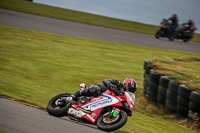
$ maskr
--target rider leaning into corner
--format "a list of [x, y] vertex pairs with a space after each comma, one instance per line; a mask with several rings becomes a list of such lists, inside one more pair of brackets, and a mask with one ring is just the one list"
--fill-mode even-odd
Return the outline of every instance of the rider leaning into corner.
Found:
[[108, 79], [103, 80], [103, 83], [99, 84], [94, 84], [89, 87], [89, 88], [78, 91], [71, 95], [73, 98], [74, 99], [78, 98], [76, 97], [85, 96], [94, 96], [96, 97], [102, 95], [100, 94], [108, 90], [109, 89], [115, 93], [116, 96], [121, 95], [121, 96], [125, 94], [125, 92], [130, 92], [134, 93], [135, 92], [137, 88], [137, 84], [135, 80], [131, 78], [127, 78], [122, 82], [124, 83], [120, 83], [119, 80], [113, 79], [108, 80]]

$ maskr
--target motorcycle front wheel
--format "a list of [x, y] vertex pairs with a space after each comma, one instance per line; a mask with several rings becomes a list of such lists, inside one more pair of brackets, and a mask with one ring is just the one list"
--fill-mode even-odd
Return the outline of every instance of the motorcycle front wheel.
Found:
[[71, 95], [70, 93], [64, 93], [59, 95], [58, 95], [54, 97], [48, 102], [47, 107], [47, 112], [51, 115], [58, 117], [61, 117], [67, 115], [67, 112], [70, 106], [70, 103], [67, 103], [65, 99], [68, 97], [72, 96]]
[[159, 39], [161, 37], [162, 33], [161, 29], [157, 31], [155, 35], [155, 38]]
[[126, 112], [120, 112], [117, 117], [111, 118], [108, 117], [110, 112], [108, 112], [106, 113], [100, 117], [98, 119], [96, 125], [97, 123], [97, 126], [100, 130], [109, 131], [117, 130], [118, 129], [125, 125], [127, 121], [127, 116]]

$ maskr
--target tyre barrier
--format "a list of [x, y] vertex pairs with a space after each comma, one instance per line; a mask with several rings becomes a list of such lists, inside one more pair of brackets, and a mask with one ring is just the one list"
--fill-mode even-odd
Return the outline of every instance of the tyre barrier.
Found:
[[184, 119], [186, 118], [193, 121], [198, 121], [200, 124], [200, 93], [185, 86], [185, 85], [177, 83], [174, 80], [170, 79], [166, 76], [155, 73], [152, 66], [151, 65], [151, 61], [147, 60], [145, 61], [144, 62], [144, 84], [143, 82], [144, 88], [144, 95], [147, 100], [148, 101], [152, 103], [153, 103], [159, 107], [164, 107], [165, 113], [168, 114], [176, 114], [177, 119]]
[[198, 121], [200, 122], [200, 93], [196, 92], [197, 91], [192, 91], [190, 95], [190, 99], [189, 97], [190, 100], [189, 105], [188, 118], [189, 120]]

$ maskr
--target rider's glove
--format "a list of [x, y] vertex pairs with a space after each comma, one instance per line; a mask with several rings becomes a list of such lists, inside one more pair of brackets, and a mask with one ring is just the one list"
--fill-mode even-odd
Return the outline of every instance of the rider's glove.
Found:
[[77, 97], [73, 94], [71, 94], [72, 100], [75, 101], [77, 100]]
[[119, 94], [118, 89], [116, 85], [110, 85], [109, 88], [114, 94], [118, 96]]
[[115, 85], [111, 85], [110, 84], [109, 89], [113, 91], [117, 90], [117, 86]]

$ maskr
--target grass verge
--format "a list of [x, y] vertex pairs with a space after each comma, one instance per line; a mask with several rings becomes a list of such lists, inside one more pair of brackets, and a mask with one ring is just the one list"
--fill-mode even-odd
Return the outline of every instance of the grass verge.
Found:
[[[131, 21], [127, 21], [103, 16], [86, 13], [82, 12], [76, 11], [60, 8], [44, 5], [30, 2], [23, 0], [1, 0], [0, 3], [0, 8], [1, 8], [18, 11], [33, 14], [44, 16], [52, 17], [54, 18], [72, 21], [88, 24], [106, 27], [123, 30], [130, 31], [147, 34], [154, 35], [159, 28], [158, 26], [157, 26], [140, 23]], [[200, 42], [200, 34], [195, 34], [195, 38], [191, 41]], [[160, 21], [158, 24], [159, 25]]]
[[[0, 90], [0, 94], [33, 104], [45, 108], [48, 101], [54, 96], [58, 94], [67, 92], [71, 93], [79, 90], [79, 84], [83, 82], [89, 86], [95, 83], [101, 83], [103, 79], [108, 79], [113, 78], [122, 81], [127, 77], [133, 77], [138, 83], [139, 88], [136, 93], [136, 102], [134, 116], [129, 119], [128, 123], [124, 128], [120, 129], [120, 132], [130, 132], [130, 131], [151, 133], [154, 132], [164, 132], [162, 131], [171, 132], [175, 131], [184, 132], [195, 132], [183, 127], [179, 124], [175, 123], [161, 112], [147, 103], [143, 96], [143, 72], [144, 74], [143, 66], [144, 60], [154, 60], [160, 58], [166, 59], [173, 58], [187, 58], [194, 57], [199, 58], [200, 54], [154, 48], [103, 41], [73, 37], [59, 35], [16, 28], [4, 26], [0, 25]], [[162, 120], [165, 116], [166, 120]], [[166, 128], [171, 126], [171, 129]]]
[[164, 59], [158, 59], [153, 61], [152, 64], [154, 66], [155, 72], [160, 73], [160, 74], [170, 76], [168, 77], [174, 79], [179, 83], [185, 84], [188, 87], [198, 91], [199, 93], [200, 91], [200, 69], [198, 69], [200, 65], [200, 58], [198, 57], [191, 57], [189, 58], [182, 58]]

